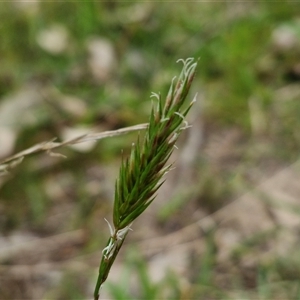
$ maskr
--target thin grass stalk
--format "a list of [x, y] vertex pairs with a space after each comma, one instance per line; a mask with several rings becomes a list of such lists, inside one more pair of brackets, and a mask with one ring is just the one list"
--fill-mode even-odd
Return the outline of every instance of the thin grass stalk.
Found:
[[153, 104], [148, 127], [142, 145], [138, 140], [136, 144], [133, 144], [129, 158], [123, 160], [120, 168], [119, 177], [116, 181], [115, 188], [115, 194], [113, 212], [113, 227], [107, 221], [110, 231], [110, 237], [105, 248], [101, 251], [103, 253], [99, 268], [99, 272], [94, 294], [94, 299], [98, 300], [100, 288], [107, 278], [110, 270], [120, 250], [133, 222], [151, 203], [155, 199], [157, 190], [163, 184], [162, 177], [171, 169], [171, 164], [167, 165], [167, 162], [174, 149], [177, 140], [181, 132], [188, 127], [184, 119], [195, 100], [186, 105], [186, 99], [192, 83], [197, 65], [193, 58], [189, 58], [185, 60], [178, 60], [183, 62], [183, 68], [177, 81], [173, 78], [168, 94], [165, 101], [163, 101], [161, 95], [152, 93], [152, 97], [156, 98], [158, 102]]

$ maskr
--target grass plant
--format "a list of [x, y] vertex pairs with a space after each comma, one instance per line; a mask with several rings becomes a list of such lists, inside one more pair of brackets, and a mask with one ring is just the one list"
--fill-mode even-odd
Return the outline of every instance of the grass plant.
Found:
[[[165, 94], [171, 74], [176, 74], [174, 61], [178, 57], [201, 56], [201, 65], [197, 77], [202, 87], [201, 116], [202, 144], [193, 167], [193, 178], [196, 183], [195, 199], [185, 196], [191, 189], [191, 185], [162, 207], [157, 215], [158, 221], [172, 223], [172, 230], [196, 220], [190, 218], [189, 210], [211, 213], [210, 218], [229, 201], [233, 200], [236, 190], [240, 196], [261, 182], [265, 176], [274, 175], [279, 167], [289, 165], [299, 158], [300, 139], [299, 64], [299, 2], [283, 1], [258, 1], [233, 3], [225, 2], [184, 2], [176, 4], [134, 1], [126, 2], [91, 1], [87, 2], [29, 1], [9, 1], [0, 6], [0, 49], [2, 60], [0, 76], [1, 131], [7, 124], [16, 142], [10, 153], [1, 155], [0, 173], [0, 217], [1, 239], [15, 240], [13, 236], [51, 238], [71, 230], [85, 229], [87, 233], [85, 242], [66, 248], [84, 253], [97, 251], [104, 245], [108, 234], [99, 230], [104, 216], [109, 216], [111, 205], [109, 184], [122, 146], [125, 154], [130, 151], [130, 135], [108, 140], [102, 134], [105, 129], [115, 136], [115, 129], [128, 127], [146, 120], [149, 113], [149, 101], [142, 96], [150, 94], [153, 85]], [[196, 257], [197, 262], [189, 266], [185, 279], [194, 274], [191, 291], [177, 284], [178, 295], [166, 299], [259, 299], [263, 298], [282, 299], [300, 299], [299, 273], [300, 269], [297, 230], [288, 229], [282, 240], [281, 227], [276, 229], [276, 236], [250, 238], [232, 253], [232, 260], [223, 263], [217, 256], [225, 251], [218, 243], [215, 255], [216, 264], [210, 263], [210, 256]], [[77, 276], [74, 268], [68, 267], [73, 257], [68, 257], [67, 273], [59, 267], [65, 265], [64, 261], [57, 263], [57, 254], [46, 263], [64, 278], [51, 286], [53, 271], [40, 273], [40, 265], [44, 260], [36, 255], [36, 263], [29, 268], [34, 273], [24, 275], [15, 269], [29, 262], [23, 252], [19, 259], [11, 258], [11, 265], [1, 264], [0, 299], [69, 299], [76, 298], [87, 299], [91, 293], [86, 281], [71, 279]], [[90, 58], [87, 42], [95, 38], [106, 38], [112, 44], [117, 56], [116, 67], [110, 79], [100, 84], [93, 76], [88, 63]], [[88, 154], [69, 150], [67, 146], [76, 141], [64, 141], [62, 132], [65, 127], [95, 128], [98, 133], [87, 136], [101, 141]], [[65, 52], [54, 55], [41, 48], [37, 42], [37, 36], [57, 24], [68, 32], [68, 46]], [[41, 90], [38, 103], [17, 117], [19, 91], [25, 98], [28, 91]], [[111, 296], [118, 300], [123, 290], [123, 299], [140, 299], [123, 289], [123, 282], [118, 282], [120, 295]], [[268, 245], [275, 251], [278, 243], [285, 249], [284, 255], [270, 251]], [[238, 137], [228, 141], [227, 134], [237, 129]], [[76, 269], [79, 277], [90, 278], [84, 269]], [[8, 114], [3, 115], [7, 103], [16, 107]], [[58, 152], [68, 156], [65, 160], [51, 157]], [[68, 104], [63, 99], [70, 96], [79, 100]], [[74, 103], [80, 103], [83, 110], [72, 110]], [[167, 235], [171, 227], [158, 227]], [[267, 261], [256, 259], [260, 254], [264, 257], [267, 250]], [[7, 143], [1, 139], [0, 150], [4, 149]], [[144, 137], [144, 129], [133, 127]], [[203, 280], [207, 280], [207, 289], [203, 292]], [[77, 142], [84, 142], [87, 137], [78, 138]], [[220, 289], [225, 296], [215, 295]], [[4, 160], [5, 155], [17, 154]], [[97, 265], [89, 265], [91, 272]], [[156, 293], [156, 299], [165, 299]], [[80, 287], [81, 295], [75, 291]]]
[[110, 236], [104, 249], [99, 269], [99, 273], [94, 293], [94, 300], [99, 299], [99, 291], [102, 285], [106, 280], [110, 270], [122, 246], [126, 236], [132, 224], [137, 217], [142, 214], [155, 198], [156, 192], [163, 183], [162, 178], [171, 168], [172, 164], [167, 164], [172, 153], [178, 138], [181, 132], [189, 126], [184, 119], [196, 98], [188, 105], [186, 105], [186, 99], [192, 83], [197, 65], [193, 58], [184, 60], [178, 60], [183, 62], [183, 68], [180, 75], [177, 80], [173, 79], [166, 99], [163, 102], [161, 94], [152, 93], [152, 97], [158, 101], [153, 105], [147, 130], [142, 144], [138, 139], [137, 143], [132, 145], [130, 157], [123, 161], [120, 169], [119, 176], [115, 185], [115, 194], [113, 212], [113, 226], [107, 221], [110, 231]]

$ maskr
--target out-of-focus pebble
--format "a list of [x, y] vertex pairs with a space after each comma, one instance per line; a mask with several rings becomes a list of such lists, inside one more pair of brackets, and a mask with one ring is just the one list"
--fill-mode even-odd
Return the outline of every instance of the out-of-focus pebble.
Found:
[[64, 26], [57, 24], [55, 24], [50, 27], [42, 30], [41, 30], [37, 36], [36, 39], [37, 42], [40, 47], [47, 52], [54, 55], [58, 55], [66, 51], [68, 47], [69, 43], [69, 35], [67, 30]]
[[89, 54], [88, 64], [91, 72], [96, 81], [100, 81], [101, 83], [106, 82], [110, 78], [112, 74], [114, 69], [116, 68], [117, 62], [115, 51], [113, 45], [109, 40], [102, 38], [95, 38], [90, 40], [89, 39], [87, 46]]

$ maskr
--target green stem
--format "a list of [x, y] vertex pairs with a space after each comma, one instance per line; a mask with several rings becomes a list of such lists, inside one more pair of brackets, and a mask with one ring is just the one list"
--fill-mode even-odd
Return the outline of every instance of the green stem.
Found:
[[122, 239], [123, 240], [117, 240], [111, 237], [109, 239], [107, 243], [107, 247], [109, 245], [112, 239], [113, 239], [116, 244], [116, 248], [113, 250], [113, 254], [110, 256], [106, 257], [107, 253], [103, 253], [99, 269], [99, 272], [94, 292], [94, 300], [98, 300], [99, 298], [100, 292], [99, 292], [102, 285], [106, 280], [110, 271], [111, 268], [121, 248], [126, 237], [127, 233], [126, 233]]

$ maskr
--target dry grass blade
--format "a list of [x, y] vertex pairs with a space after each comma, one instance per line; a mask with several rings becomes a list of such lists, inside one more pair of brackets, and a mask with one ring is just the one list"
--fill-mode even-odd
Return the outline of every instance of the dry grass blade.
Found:
[[94, 133], [89, 133], [61, 142], [54, 142], [55, 139], [37, 144], [27, 149], [20, 152], [1, 161], [0, 162], [0, 175], [5, 173], [16, 166], [21, 163], [24, 157], [35, 153], [40, 152], [46, 151], [50, 155], [54, 156], [65, 157], [62, 155], [57, 153], [53, 153], [52, 150], [58, 148], [68, 145], [76, 144], [85, 142], [93, 140], [98, 140], [110, 137], [112, 137], [128, 133], [133, 131], [142, 130], [147, 128], [148, 124], [140, 124], [136, 125], [111, 131], [100, 132]]

